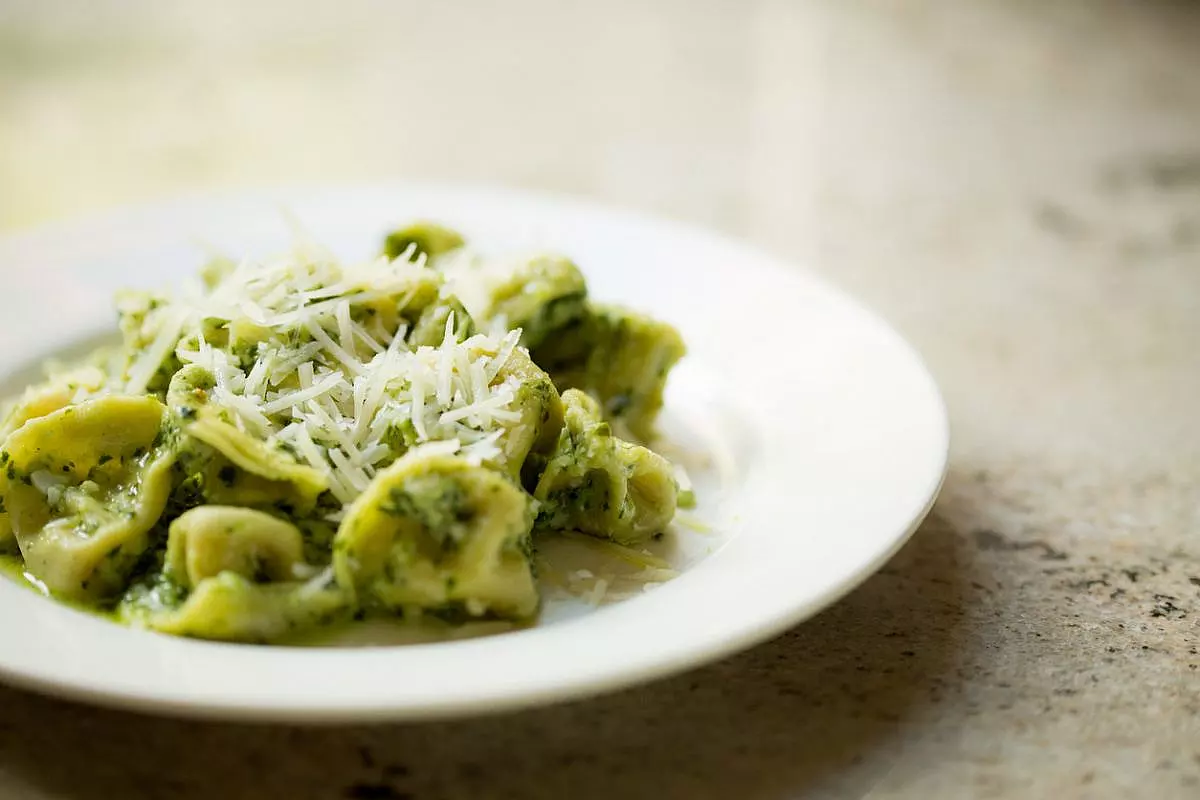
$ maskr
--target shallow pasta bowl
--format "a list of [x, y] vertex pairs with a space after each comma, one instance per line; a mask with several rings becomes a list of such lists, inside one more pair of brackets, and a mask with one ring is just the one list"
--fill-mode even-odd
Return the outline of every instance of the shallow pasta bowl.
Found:
[[663, 427], [670, 446], [692, 461], [700, 506], [674, 531], [661, 555], [679, 569], [680, 577], [621, 599], [549, 592], [539, 624], [493, 636], [395, 646], [309, 648], [223, 644], [181, 639], [123, 627], [44, 598], [12, 581], [0, 581], [0, 678], [38, 691], [150, 711], [212, 717], [309, 721], [392, 720], [468, 715], [598, 693], [685, 669], [760, 642], [819, 611], [857, 585], [897, 550], [930, 508], [942, 480], [948, 447], [947, 418], [936, 387], [914, 352], [880, 320], [807, 273], [740, 244], [686, 226], [572, 200], [499, 190], [412, 184], [406, 185], [247, 193], [196, 198], [54, 226], [0, 241], [0, 275], [8, 282], [0, 301], [0, 376], [5, 393], [18, 390], [41, 360], [74, 350], [111, 326], [110, 296], [117, 288], [170, 285], [191, 274], [211, 250], [263, 256], [285, 248], [295, 232], [286, 219], [299, 219], [312, 237], [349, 259], [374, 253], [388, 227], [413, 218], [435, 218], [462, 230], [482, 247], [540, 247], [565, 252], [580, 264], [596, 297], [639, 307], [678, 326], [690, 353], [671, 379]]

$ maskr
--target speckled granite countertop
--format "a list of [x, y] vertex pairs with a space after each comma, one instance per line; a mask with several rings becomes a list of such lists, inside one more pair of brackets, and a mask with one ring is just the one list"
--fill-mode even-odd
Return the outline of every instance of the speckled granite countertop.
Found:
[[242, 12], [236, 3], [8, 2], [0, 4], [0, 226], [12, 228], [112, 203], [144, 200], [200, 186], [404, 176], [465, 178], [576, 192], [710, 224], [802, 261], [879, 309], [924, 352], [947, 397], [956, 434], [948, 482], [929, 522], [883, 571], [832, 609], [767, 645], [702, 670], [598, 700], [477, 721], [361, 729], [313, 730], [194, 724], [102, 711], [0, 689], [0, 796], [19, 798], [582, 798], [1200, 797], [1200, 314], [1200, 5], [1162, 0], [758, 2], [456, 3], [262, 3]]

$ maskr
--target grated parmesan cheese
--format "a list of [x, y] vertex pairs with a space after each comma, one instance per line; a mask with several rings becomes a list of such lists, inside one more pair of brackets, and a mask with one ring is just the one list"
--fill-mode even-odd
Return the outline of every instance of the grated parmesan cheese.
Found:
[[[409, 323], [397, 318], [390, 331], [370, 304], [381, 301], [400, 310], [442, 279], [414, 252], [361, 264], [340, 265], [327, 251], [304, 245], [288, 256], [262, 262], [242, 261], [206, 293], [192, 293], [154, 312], [157, 329], [149, 346], [127, 372], [125, 391], [141, 393], [172, 351], [182, 364], [198, 364], [212, 373], [215, 384], [209, 402], [227, 411], [234, 425], [272, 444], [284, 445], [302, 461], [326, 474], [333, 494], [345, 504], [362, 492], [394, 449], [397, 434], [407, 445], [439, 447], [479, 463], [499, 457], [506, 427], [521, 420], [514, 404], [520, 380], [498, 378], [519, 343], [520, 331], [498, 331], [457, 341], [454, 313], [449, 314], [441, 344], [410, 349], [404, 340]], [[214, 327], [226, 331], [251, 330], [254, 335], [244, 348], [214, 346], [203, 335]]]

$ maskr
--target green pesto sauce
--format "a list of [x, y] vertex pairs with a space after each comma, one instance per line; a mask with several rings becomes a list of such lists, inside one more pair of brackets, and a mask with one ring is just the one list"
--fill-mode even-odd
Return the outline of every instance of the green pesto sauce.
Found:
[[59, 597], [51, 593], [35, 578], [26, 571], [23, 560], [20, 555], [12, 554], [0, 554], [0, 573], [10, 580], [23, 588], [27, 589], [55, 602], [69, 607], [113, 622], [120, 622], [114, 610], [71, 599]]

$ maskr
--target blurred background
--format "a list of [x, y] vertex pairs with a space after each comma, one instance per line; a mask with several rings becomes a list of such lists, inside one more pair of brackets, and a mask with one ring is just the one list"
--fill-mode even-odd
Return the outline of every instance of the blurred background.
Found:
[[[751, 240], [824, 274], [867, 299], [925, 350], [953, 402], [984, 387], [992, 396], [1024, 397], [1072, 364], [1072, 370], [1155, 369], [1146, 352], [1190, 348], [1194, 337], [1158, 334], [1195, 332], [1193, 294], [1162, 291], [1191, 278], [1200, 229], [1200, 80], [1200, 4], [1165, 0], [978, 0], [962, 3], [933, 0], [725, 0], [582, 3], [527, 0], [508, 2], [262, 1], [0, 0], [0, 230], [181, 193], [239, 186], [416, 178], [495, 183], [580, 194], [706, 224]], [[997, 446], [1037, 452], [1073, 404], [1033, 391], [1047, 413], [1025, 441], [1007, 432]], [[1013, 359], [1022, 349], [1023, 373], [1016, 381], [979, 358]], [[1133, 410], [1089, 393], [1097, 422]], [[1051, 314], [1032, 313], [1042, 299], [1062, 302]], [[1136, 452], [1145, 445], [1140, 431], [1120, 444]], [[1143, 325], [1147, 301], [1158, 306], [1153, 326]], [[1101, 308], [1112, 340], [1093, 325]], [[945, 330], [970, 347], [950, 347]]]
[[11, 228], [86, 209], [205, 187], [288, 182], [430, 178], [503, 183], [592, 194], [735, 227], [771, 212], [793, 212], [812, 183], [813, 125], [822, 113], [821, 65], [829, 21], [785, 3], [644, 3], [564, 4], [553, 1], [446, 3], [354, 0], [297, 4], [282, 2], [43, 2], [7, 0], [0, 4], [0, 183], [5, 187], [0, 223]]
[[[394, 731], [386, 737], [203, 729], [205, 748], [192, 751], [190, 726], [155, 723], [162, 756], [199, 787], [215, 759], [232, 773], [294, 744], [320, 754], [274, 785], [325, 785], [324, 756], [353, 774], [364, 743], [439, 766], [412, 779], [438, 796], [468, 796], [485, 778], [498, 797], [575, 796], [593, 780], [625, 782], [622, 796], [771, 797], [822, 786], [833, 796], [920, 797], [1088, 795], [1084, 786], [1192, 798], [1200, 785], [1200, 712], [1196, 706], [1197, 545], [1200, 358], [1200, 3], [1183, 0], [613, 0], [588, 3], [518, 0], [504, 2], [0, 0], [0, 230], [11, 231], [120, 204], [151, 202], [179, 193], [276, 184], [424, 179], [493, 183], [577, 194], [708, 225], [749, 239], [851, 290], [897, 326], [925, 355], [949, 402], [954, 433], [950, 477], [932, 518], [890, 567], [836, 607], [786, 637], [723, 664], [614, 698], [498, 720]], [[20, 735], [16, 772], [81, 795], [126, 796], [138, 769], [104, 767], [122, 748], [141, 753], [142, 723], [4, 693]], [[58, 770], [41, 757], [62, 734], [61, 717], [77, 728], [71, 770]], [[494, 744], [515, 732], [537, 743], [519, 756]], [[91, 730], [123, 730], [91, 757]]]

